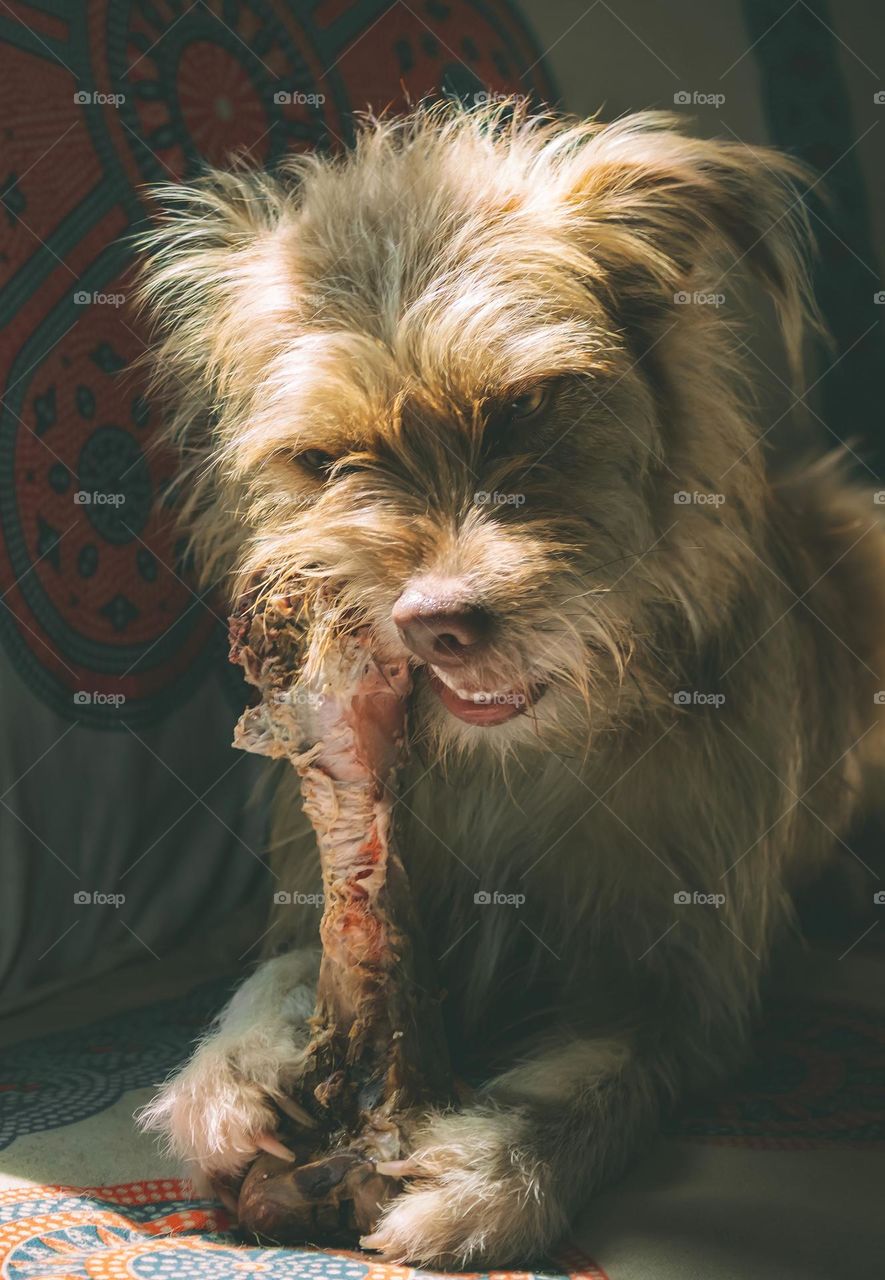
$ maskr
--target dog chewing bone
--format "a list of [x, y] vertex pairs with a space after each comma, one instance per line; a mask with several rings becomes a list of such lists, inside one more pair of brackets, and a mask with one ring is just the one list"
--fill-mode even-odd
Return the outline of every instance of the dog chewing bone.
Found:
[[418, 1104], [446, 1103], [452, 1095], [448, 1056], [438, 1003], [433, 995], [430, 965], [419, 945], [407, 879], [392, 838], [393, 785], [406, 744], [407, 698], [412, 684], [406, 660], [382, 662], [372, 654], [366, 628], [342, 638], [325, 656], [316, 678], [303, 677], [304, 659], [309, 643], [309, 623], [298, 600], [280, 595], [258, 610], [253, 603], [231, 621], [231, 655], [262, 695], [259, 704], [243, 713], [233, 743], [247, 751], [290, 760], [300, 776], [303, 806], [316, 832], [326, 904], [320, 927], [323, 950], [308, 1063], [295, 1107], [309, 1111], [316, 1128], [295, 1138], [291, 1155], [277, 1145], [254, 1161], [239, 1193], [240, 1224], [262, 1234], [290, 1240], [348, 1240], [373, 1228], [381, 1208], [407, 1169], [409, 1115]]

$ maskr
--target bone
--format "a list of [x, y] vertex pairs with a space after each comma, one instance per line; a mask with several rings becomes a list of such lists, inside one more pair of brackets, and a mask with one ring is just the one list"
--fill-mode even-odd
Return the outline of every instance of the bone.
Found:
[[405, 658], [375, 653], [366, 627], [325, 645], [322, 661], [308, 662], [313, 637], [311, 616], [295, 595], [282, 594], [267, 602], [249, 601], [231, 623], [232, 655], [261, 694], [260, 703], [242, 715], [234, 745], [271, 757], [288, 759], [301, 777], [302, 802], [316, 833], [326, 899], [320, 932], [323, 947], [312, 1042], [298, 1096], [277, 1103], [293, 1123], [284, 1134], [298, 1152], [266, 1143], [242, 1184], [238, 1210], [242, 1227], [286, 1242], [351, 1243], [371, 1234], [384, 1204], [408, 1174], [409, 1132], [427, 1105], [446, 1106], [454, 1099], [448, 1054], [430, 963], [418, 932], [406, 874], [396, 846], [393, 818], [397, 775], [407, 749], [407, 701], [412, 683]]

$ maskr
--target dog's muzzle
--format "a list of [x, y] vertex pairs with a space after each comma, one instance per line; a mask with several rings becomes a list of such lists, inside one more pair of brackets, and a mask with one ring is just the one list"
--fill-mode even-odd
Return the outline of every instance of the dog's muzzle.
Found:
[[491, 614], [479, 604], [469, 599], [460, 583], [450, 579], [425, 579], [420, 583], [407, 588], [393, 607], [392, 618], [406, 647], [428, 665], [430, 685], [448, 712], [466, 723], [481, 727], [500, 725], [525, 712], [545, 691], [543, 686], [533, 685], [525, 689], [486, 688], [479, 685], [474, 674], [480, 661], [488, 655], [495, 627]]

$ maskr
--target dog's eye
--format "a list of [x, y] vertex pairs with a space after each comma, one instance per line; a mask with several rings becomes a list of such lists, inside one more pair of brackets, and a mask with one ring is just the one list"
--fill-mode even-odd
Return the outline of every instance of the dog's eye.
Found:
[[531, 389], [509, 401], [499, 402], [499, 407], [490, 414], [487, 420], [483, 438], [483, 453], [487, 456], [492, 456], [506, 449], [512, 440], [512, 429], [515, 424], [522, 424], [533, 420], [541, 414], [548, 406], [552, 397], [552, 390], [548, 383]]
[[333, 465], [336, 460], [332, 454], [320, 449], [312, 448], [303, 451], [295, 455], [294, 461], [309, 471], [315, 474], [321, 474], [327, 471]]
[[517, 397], [509, 403], [509, 416], [514, 420], [524, 421], [534, 417], [546, 407], [550, 398], [550, 390], [548, 386], [538, 386]]
[[358, 462], [343, 462], [344, 455], [336, 456], [324, 450], [313, 448], [291, 455], [291, 460], [316, 477], [324, 480], [332, 476], [336, 478], [352, 475], [363, 469]]

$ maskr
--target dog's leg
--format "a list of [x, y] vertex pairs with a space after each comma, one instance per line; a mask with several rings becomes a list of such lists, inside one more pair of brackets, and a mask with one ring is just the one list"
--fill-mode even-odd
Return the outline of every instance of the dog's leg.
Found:
[[653, 1132], [661, 1094], [667, 1091], [665, 1060], [640, 1056], [626, 1037], [577, 1039], [541, 1049], [489, 1084], [464, 1112], [433, 1115], [416, 1137], [415, 1150], [401, 1172], [413, 1182], [390, 1206], [365, 1246], [382, 1251], [385, 1258], [419, 1265], [473, 1269], [535, 1262], [558, 1240], [589, 1193], [619, 1173]]
[[169, 1151], [212, 1179], [235, 1179], [262, 1147], [273, 1151], [280, 1107], [290, 1112], [293, 1105], [287, 1096], [298, 1079], [309, 1038], [307, 1020], [314, 1011], [319, 952], [303, 948], [264, 962], [240, 987], [185, 1066], [176, 1073], [137, 1117], [142, 1127], [164, 1134]]

